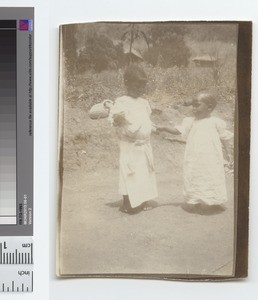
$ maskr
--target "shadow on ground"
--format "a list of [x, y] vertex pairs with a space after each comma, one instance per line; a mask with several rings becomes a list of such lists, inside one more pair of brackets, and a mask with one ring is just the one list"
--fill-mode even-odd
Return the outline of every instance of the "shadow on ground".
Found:
[[[160, 203], [156, 202], [158, 201], [151, 200], [152, 201], [148, 201], [148, 206], [151, 210], [160, 207], [171, 206], [176, 207], [180, 207], [185, 211], [192, 214], [205, 215], [209, 216], [223, 213], [226, 209], [225, 207], [218, 205], [209, 206], [205, 205], [189, 205], [183, 202]], [[121, 208], [123, 204], [123, 200], [117, 200], [119, 201], [109, 202], [105, 204], [105, 205], [111, 208]], [[134, 214], [139, 213], [143, 210], [139, 206], [139, 209]], [[119, 209], [120, 211], [124, 212], [123, 210]]]

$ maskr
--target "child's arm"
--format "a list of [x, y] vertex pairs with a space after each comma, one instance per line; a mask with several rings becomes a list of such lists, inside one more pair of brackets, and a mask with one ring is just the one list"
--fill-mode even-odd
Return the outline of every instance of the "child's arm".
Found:
[[181, 134], [181, 132], [175, 128], [165, 127], [158, 127], [155, 129], [159, 132], [160, 132], [164, 131], [172, 134], [177, 135]]
[[225, 150], [226, 158], [230, 164], [231, 163], [233, 162], [233, 155], [232, 157], [231, 152], [230, 142], [229, 140], [225, 140], [221, 139], [221, 142]]
[[230, 164], [233, 163], [233, 157], [232, 153], [231, 140], [233, 137], [233, 133], [227, 130], [227, 126], [225, 121], [215, 118], [216, 124], [221, 143], [224, 148], [225, 152], [225, 157], [226, 159]]

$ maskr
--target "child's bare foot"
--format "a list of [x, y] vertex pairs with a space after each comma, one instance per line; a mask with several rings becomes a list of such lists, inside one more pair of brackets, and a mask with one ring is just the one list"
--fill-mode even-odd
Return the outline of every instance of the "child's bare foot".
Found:
[[119, 212], [120, 211], [124, 213], [128, 213], [128, 211], [129, 211], [126, 207], [122, 206], [119, 208]]
[[143, 203], [142, 206], [142, 210], [146, 211], [151, 210], [154, 208], [148, 203], [150, 202], [147, 201]]
[[201, 208], [201, 204], [199, 203], [194, 204], [186, 203], [182, 203], [181, 208], [190, 213], [197, 213], [199, 212]]
[[140, 211], [137, 206], [137, 208], [127, 208], [123, 206], [122, 205], [119, 209], [119, 211], [120, 211], [127, 214], [132, 215], [139, 213]]
[[122, 212], [127, 213], [131, 213], [133, 209], [132, 209], [129, 199], [128, 195], [123, 195], [123, 203], [121, 207], [118, 209]]
[[144, 206], [143, 209], [145, 211], [152, 210], [153, 208], [149, 206]]
[[193, 204], [187, 203], [183, 203], [181, 206], [184, 210], [190, 213], [192, 213], [202, 215], [212, 215], [221, 213], [225, 211], [227, 207], [222, 204], [223, 205], [209, 205], [202, 203]]

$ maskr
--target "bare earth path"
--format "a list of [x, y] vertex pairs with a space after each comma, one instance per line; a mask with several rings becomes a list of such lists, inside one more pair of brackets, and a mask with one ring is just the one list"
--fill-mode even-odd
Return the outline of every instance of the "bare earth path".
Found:
[[227, 211], [212, 215], [203, 215], [186, 212], [179, 204], [183, 202], [182, 193], [182, 174], [176, 174], [167, 169], [165, 175], [157, 172], [159, 196], [156, 200], [158, 205], [155, 209], [134, 215], [127, 215], [119, 211], [120, 197], [117, 193], [118, 170], [86, 173], [80, 170], [67, 172], [64, 181], [64, 197], [62, 207], [62, 259], [61, 263], [62, 271], [72, 274], [125, 273], [156, 273], [228, 275], [232, 274], [233, 240], [234, 233], [233, 222], [233, 177], [227, 177], [229, 198]]

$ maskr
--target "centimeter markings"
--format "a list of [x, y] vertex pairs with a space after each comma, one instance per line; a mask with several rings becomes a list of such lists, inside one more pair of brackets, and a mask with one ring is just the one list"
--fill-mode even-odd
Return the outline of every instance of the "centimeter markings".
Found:
[[0, 292], [33, 292], [33, 237], [0, 237]]
[[24, 252], [23, 249], [18, 250], [17, 248], [11, 250], [14, 250], [9, 252], [4, 241], [4, 245], [3, 243], [0, 243], [0, 265], [11, 264], [33, 264], [33, 243], [27, 244], [25, 245], [29, 245], [29, 251], [26, 251], [24, 247]]

